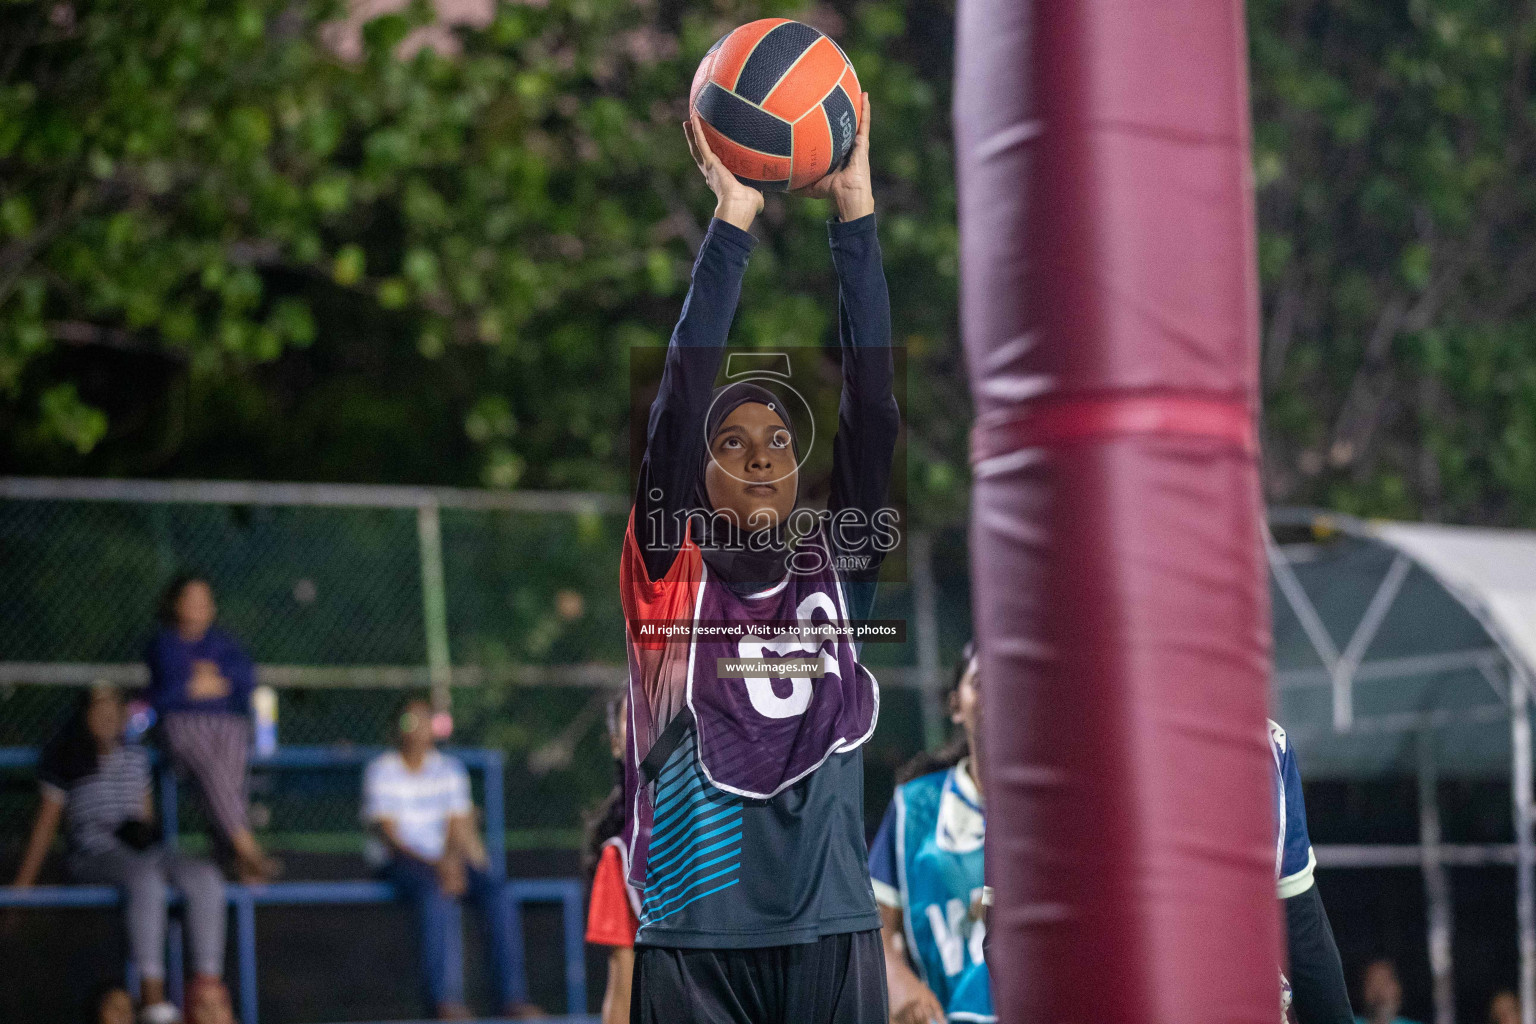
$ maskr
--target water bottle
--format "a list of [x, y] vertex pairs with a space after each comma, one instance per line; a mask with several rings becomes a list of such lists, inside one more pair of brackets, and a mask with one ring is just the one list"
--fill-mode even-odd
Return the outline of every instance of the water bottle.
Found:
[[139, 697], [127, 703], [127, 722], [125, 728], [125, 741], [131, 743], [140, 743], [156, 721], [156, 713], [148, 702]]
[[278, 701], [275, 689], [268, 685], [260, 685], [254, 691], [252, 697], [254, 720], [254, 753], [257, 758], [270, 758], [276, 753], [278, 740], [277, 734]]

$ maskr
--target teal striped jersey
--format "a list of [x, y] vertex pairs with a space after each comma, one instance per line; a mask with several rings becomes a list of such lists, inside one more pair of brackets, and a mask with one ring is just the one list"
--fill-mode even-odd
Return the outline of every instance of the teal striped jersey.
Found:
[[863, 854], [862, 750], [832, 755], [816, 772], [768, 800], [755, 800], [726, 793], [710, 785], [699, 766], [691, 731], [657, 774], [655, 809], [636, 944], [699, 948], [753, 948], [811, 942], [826, 935], [875, 929], [880, 926]]

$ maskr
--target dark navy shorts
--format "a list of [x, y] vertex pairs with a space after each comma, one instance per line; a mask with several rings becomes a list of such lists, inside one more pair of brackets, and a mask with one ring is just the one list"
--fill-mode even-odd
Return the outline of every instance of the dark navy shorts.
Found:
[[888, 1024], [888, 1009], [884, 957], [879, 929], [827, 936], [806, 944], [758, 948], [716, 950], [637, 945], [632, 989], [631, 1024]]

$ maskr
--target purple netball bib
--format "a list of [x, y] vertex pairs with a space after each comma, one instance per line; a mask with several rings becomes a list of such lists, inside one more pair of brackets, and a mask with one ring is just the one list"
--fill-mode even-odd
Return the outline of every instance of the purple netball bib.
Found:
[[[695, 636], [690, 654], [687, 700], [695, 718], [699, 762], [710, 782], [720, 790], [752, 798], [769, 798], [815, 770], [833, 753], [856, 749], [873, 733], [878, 711], [878, 687], [873, 676], [857, 662], [853, 638], [836, 629], [847, 626], [846, 605], [829, 557], [822, 557], [816, 572], [791, 572], [783, 583], [756, 596], [740, 597], [705, 573], [695, 620], [701, 624], [775, 623], [777, 627], [745, 636]], [[773, 663], [786, 660], [820, 663], [817, 671], [774, 670]], [[806, 541], [825, 556], [826, 546], [818, 533]]]

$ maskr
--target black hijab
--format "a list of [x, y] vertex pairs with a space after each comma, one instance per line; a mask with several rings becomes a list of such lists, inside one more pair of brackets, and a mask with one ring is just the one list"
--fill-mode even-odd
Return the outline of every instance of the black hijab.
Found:
[[[799, 459], [798, 439], [783, 400], [766, 388], [752, 382], [737, 382], [714, 389], [706, 422], [704, 451], [700, 461], [694, 497], [694, 537], [710, 570], [738, 595], [750, 594], [785, 577], [790, 547], [785, 523], [751, 534], [706, 513], [714, 508], [708, 496], [705, 474], [712, 457], [713, 442], [723, 422], [735, 410], [744, 404], [759, 403], [774, 411], [789, 434], [794, 458]], [[754, 539], [750, 547], [746, 542], [749, 536]]]

